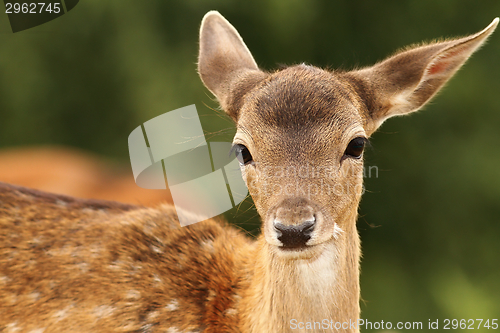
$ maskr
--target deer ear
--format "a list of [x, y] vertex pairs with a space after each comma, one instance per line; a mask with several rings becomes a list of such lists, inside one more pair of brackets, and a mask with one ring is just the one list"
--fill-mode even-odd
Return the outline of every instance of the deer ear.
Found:
[[499, 19], [495, 18], [491, 24], [479, 33], [463, 38], [414, 47], [401, 52], [369, 68], [359, 70], [351, 73], [355, 79], [355, 86], [363, 90], [370, 114], [368, 118], [373, 132], [386, 119], [393, 116], [406, 114], [416, 111], [426, 104], [442, 87], [465, 62], [484, 42], [497, 26]]
[[200, 33], [200, 43], [198, 69], [201, 78], [206, 87], [216, 96], [223, 109], [235, 119], [237, 115], [243, 95], [252, 87], [267, 75], [260, 71], [255, 61], [247, 47], [234, 27], [221, 15], [216, 11], [210, 11], [204, 17], [201, 24]]

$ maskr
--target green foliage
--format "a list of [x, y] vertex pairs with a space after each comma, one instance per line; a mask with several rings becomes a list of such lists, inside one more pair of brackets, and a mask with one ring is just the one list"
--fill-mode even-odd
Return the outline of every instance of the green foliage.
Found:
[[[216, 8], [237, 27], [261, 67], [269, 70], [281, 64], [310, 63], [318, 66], [347, 69], [372, 64], [406, 45], [439, 37], [459, 36], [479, 31], [500, 14], [500, 2], [496, 0], [472, 1], [400, 1], [264, 0], [248, 1], [206, 0], [149, 1], [82, 1], [67, 15], [38, 27], [15, 34], [11, 33], [6, 14], [0, 14], [0, 147], [49, 144], [69, 145], [93, 151], [128, 163], [127, 136], [136, 126], [157, 115], [192, 103], [197, 104], [209, 141], [229, 141], [234, 131], [232, 124], [217, 108], [212, 96], [203, 86], [196, 73], [198, 30], [203, 13]], [[432, 104], [419, 114], [390, 120], [372, 137], [372, 147], [365, 156], [367, 166], [378, 166], [378, 177], [366, 178], [367, 192], [362, 201], [358, 225], [363, 243], [362, 282], [362, 317], [374, 321], [423, 321], [425, 329], [429, 319], [500, 318], [500, 152], [498, 148], [500, 117], [500, 34], [498, 30]], [[249, 201], [238, 210], [231, 211], [227, 218], [255, 233], [258, 229], [257, 213]]]

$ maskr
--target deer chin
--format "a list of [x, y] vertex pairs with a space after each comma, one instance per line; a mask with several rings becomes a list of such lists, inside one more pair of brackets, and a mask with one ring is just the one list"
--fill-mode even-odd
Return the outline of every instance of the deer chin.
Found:
[[308, 246], [300, 248], [285, 248], [281, 246], [276, 246], [272, 245], [272, 252], [276, 258], [279, 258], [283, 260], [309, 260], [313, 259], [318, 256], [318, 246]]

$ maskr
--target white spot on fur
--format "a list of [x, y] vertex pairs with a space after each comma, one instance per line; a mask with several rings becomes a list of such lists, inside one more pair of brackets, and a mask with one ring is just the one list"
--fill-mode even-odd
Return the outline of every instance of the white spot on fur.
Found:
[[122, 269], [122, 267], [124, 263], [124, 262], [120, 260], [118, 260], [111, 262], [111, 263], [108, 267], [113, 270], [118, 270]]
[[63, 310], [56, 311], [56, 312], [53, 316], [56, 320], [57, 321], [63, 320], [63, 319], [67, 317], [67, 312], [64, 308]]
[[162, 252], [163, 254], [163, 250], [157, 246], [153, 245], [150, 245], [150, 248], [153, 252], [161, 254]]
[[153, 321], [158, 317], [159, 313], [158, 311], [152, 311], [147, 314], [146, 319], [148, 321]]
[[228, 316], [233, 316], [237, 314], [237, 310], [233, 308], [230, 308], [224, 311], [224, 313]]
[[17, 322], [15, 322], [6, 325], [7, 331], [5, 332], [10, 333], [14, 333], [20, 331], [21, 328], [17, 325]]
[[142, 266], [141, 264], [137, 264], [131, 263], [130, 262], [129, 267], [131, 269], [128, 273], [132, 276], [135, 276], [137, 273], [141, 271], [143, 267]]
[[336, 241], [341, 233], [342, 234], [344, 232], [343, 229], [340, 228], [337, 223], [334, 223], [334, 229], [333, 236]]
[[92, 313], [98, 318], [102, 318], [111, 316], [115, 310], [115, 308], [111, 306], [105, 305], [100, 305], [102, 306], [97, 306], [93, 309]]
[[146, 333], [152, 332], [153, 324], [147, 323], [149, 324], [143, 324], [145, 325], [141, 326], [141, 332]]
[[90, 208], [82, 208], [81, 211], [83, 213], [88, 214], [92, 214], [97, 210], [94, 210]]
[[208, 296], [207, 297], [207, 301], [209, 301], [213, 300], [216, 296], [216, 292], [212, 290], [209, 290]]
[[44, 332], [46, 328], [40, 328], [33, 330], [29, 331], [29, 333], [42, 333]]
[[0, 276], [0, 284], [6, 285], [10, 280], [10, 278], [6, 276]]
[[178, 300], [175, 299], [173, 300], [168, 304], [167, 304], [165, 308], [170, 311], [174, 311], [178, 309], [179, 307], [179, 305]]
[[167, 333], [182, 333], [175, 327], [170, 327], [167, 331]]
[[215, 250], [214, 245], [214, 241], [210, 239], [209, 239], [201, 242], [200, 244], [203, 250], [208, 252], [210, 253], [214, 253]]
[[41, 244], [39, 243], [42, 241], [41, 237], [35, 237], [30, 243], [30, 244], [35, 245]]
[[154, 282], [157, 284], [162, 284], [163, 282], [161, 278], [156, 274], [154, 274], [153, 277]]
[[53, 316], [56, 320], [58, 322], [64, 319], [68, 316], [68, 314], [73, 307], [73, 305], [70, 305], [65, 308], [61, 310], [55, 312]]
[[126, 294], [126, 299], [138, 300], [141, 296], [141, 293], [139, 291], [135, 290], [129, 290]]
[[37, 301], [40, 297], [42, 295], [38, 292], [33, 292], [27, 296], [33, 301]]

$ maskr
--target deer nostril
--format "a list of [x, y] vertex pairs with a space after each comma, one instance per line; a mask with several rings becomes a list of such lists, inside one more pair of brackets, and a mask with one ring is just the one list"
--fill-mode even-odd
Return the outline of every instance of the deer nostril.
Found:
[[304, 226], [302, 233], [310, 238], [315, 227], [315, 220], [311, 221], [307, 221], [303, 224]]
[[307, 242], [311, 237], [314, 230], [316, 220], [311, 221], [307, 221], [299, 225], [295, 225], [289, 226], [275, 221], [274, 226], [275, 232], [276, 230], [278, 240], [282, 243], [284, 248], [296, 248], [305, 247]]

